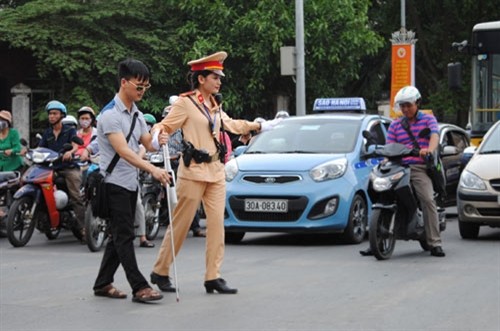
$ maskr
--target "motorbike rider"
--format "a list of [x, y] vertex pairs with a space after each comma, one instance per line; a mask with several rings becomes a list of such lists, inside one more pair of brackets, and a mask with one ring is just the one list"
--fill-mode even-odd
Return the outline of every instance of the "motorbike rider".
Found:
[[19, 133], [16, 129], [12, 128], [12, 113], [6, 110], [1, 110], [0, 113], [0, 171], [9, 171], [20, 170], [23, 166], [23, 161], [20, 155], [22, 148]]
[[[439, 139], [439, 130], [436, 118], [431, 114], [426, 114], [418, 110], [421, 102], [421, 95], [418, 89], [413, 86], [406, 86], [399, 90], [395, 97], [394, 103], [401, 111], [403, 116], [392, 122], [389, 128], [386, 143], [400, 143], [406, 145], [410, 150], [414, 148], [413, 140], [404, 128], [407, 124], [408, 125], [420, 148], [419, 157], [410, 156], [403, 159], [403, 163], [409, 165], [411, 170], [411, 182], [419, 201], [423, 213], [427, 243], [431, 247], [430, 254], [437, 257], [444, 257], [445, 255], [441, 245], [441, 241], [439, 225], [439, 219], [432, 181], [427, 172], [427, 168], [425, 162], [425, 158], [435, 153], [438, 147]], [[430, 138], [426, 137], [422, 138], [418, 137], [419, 132], [428, 127], [431, 131]], [[371, 255], [371, 249], [360, 251], [361, 255]]]
[[63, 145], [69, 143], [73, 145], [73, 149], [64, 153], [62, 160], [58, 161], [54, 163], [54, 170], [65, 179], [68, 190], [68, 194], [70, 199], [70, 205], [75, 213], [80, 231], [81, 235], [81, 240], [84, 241], [84, 218], [85, 208], [80, 194], [81, 180], [81, 174], [77, 163], [73, 160], [73, 156], [79, 146], [71, 140], [77, 135], [76, 129], [69, 125], [63, 124], [62, 121], [67, 115], [67, 110], [64, 104], [57, 100], [53, 100], [47, 103], [45, 109], [48, 114], [48, 118], [50, 126], [43, 133], [39, 146], [48, 148], [56, 152], [60, 152], [63, 148]]
[[84, 143], [82, 145], [78, 146], [78, 150], [76, 151], [75, 155], [81, 155], [85, 149], [90, 143], [93, 139], [94, 141], [97, 136], [97, 130], [95, 127], [96, 118], [94, 110], [88, 106], [84, 106], [79, 109], [77, 114], [78, 122], [80, 128], [77, 132], [77, 135], [82, 139]]

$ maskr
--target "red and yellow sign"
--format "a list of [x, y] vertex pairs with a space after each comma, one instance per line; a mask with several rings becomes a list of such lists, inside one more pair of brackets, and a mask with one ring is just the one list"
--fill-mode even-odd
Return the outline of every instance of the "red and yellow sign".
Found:
[[396, 94], [403, 86], [414, 85], [414, 44], [393, 44], [392, 47], [391, 89], [390, 104], [390, 117], [393, 118], [397, 117], [394, 108], [394, 98]]

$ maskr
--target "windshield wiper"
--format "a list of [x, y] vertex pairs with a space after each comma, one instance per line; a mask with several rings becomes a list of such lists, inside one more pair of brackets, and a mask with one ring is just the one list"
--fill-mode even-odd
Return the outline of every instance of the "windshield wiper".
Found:
[[290, 154], [294, 153], [305, 154], [311, 154], [318, 153], [313, 151], [299, 150], [296, 150], [292, 151], [284, 151], [279, 153]]
[[244, 153], [247, 154], [263, 154], [267, 152], [259, 151], [248, 151]]
[[500, 150], [489, 150], [487, 151], [483, 151], [479, 154], [500, 154]]

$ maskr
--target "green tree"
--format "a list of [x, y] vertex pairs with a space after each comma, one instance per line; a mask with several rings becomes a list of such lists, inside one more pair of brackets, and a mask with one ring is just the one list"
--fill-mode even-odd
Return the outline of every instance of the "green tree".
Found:
[[[184, 78], [188, 68], [186, 64], [189, 60], [220, 50], [230, 53], [226, 65], [227, 81], [223, 85], [226, 108], [233, 116], [244, 116], [251, 118], [256, 115], [273, 116], [273, 98], [278, 92], [291, 97], [293, 106], [295, 86], [291, 78], [280, 76], [279, 51], [281, 46], [295, 44], [294, 0], [257, 1], [229, 0], [202, 1], [198, 0], [35, 0], [0, 11], [0, 40], [8, 43], [10, 47], [29, 50], [36, 59], [39, 76], [45, 79], [46, 88], [55, 90], [56, 97], [67, 103], [70, 109], [77, 109], [84, 103], [100, 108], [111, 98], [115, 90], [116, 63], [127, 57], [135, 57], [145, 62], [151, 68], [153, 88], [140, 105], [145, 112], [161, 112], [170, 94], [176, 94], [190, 89]], [[318, 0], [305, 2], [306, 94], [309, 108], [316, 97], [341, 96], [350, 90], [350, 83], [360, 77], [361, 59], [375, 54], [382, 45], [382, 39], [372, 29], [367, 17], [370, 0]]]
[[[436, 1], [424, 1], [406, 0], [406, 28], [415, 32], [418, 40], [415, 47], [416, 71], [416, 85], [420, 90], [423, 96], [423, 108], [433, 109], [439, 120], [455, 122], [464, 127], [467, 122], [467, 114], [470, 102], [470, 58], [451, 49], [452, 42], [471, 39], [471, 32], [474, 25], [481, 22], [498, 20], [498, 9], [500, 5], [500, 0], [495, 0], [486, 2], [469, 0], [461, 1], [452, 0]], [[376, 56], [365, 58], [365, 65], [361, 73], [361, 80], [353, 85], [366, 87], [365, 92], [379, 99], [381, 91], [390, 91], [391, 49], [389, 39], [392, 32], [400, 29], [400, 1], [373, 0], [369, 16], [375, 31], [387, 40], [384, 46]], [[456, 92], [449, 91], [447, 84], [447, 63], [461, 60], [464, 70], [463, 90]]]

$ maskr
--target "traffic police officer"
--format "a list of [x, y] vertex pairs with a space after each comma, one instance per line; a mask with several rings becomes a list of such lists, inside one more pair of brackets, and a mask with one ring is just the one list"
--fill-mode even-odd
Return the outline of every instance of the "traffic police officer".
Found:
[[[227, 56], [227, 52], [219, 52], [187, 63], [192, 67], [189, 75], [192, 91], [183, 94], [177, 99], [168, 115], [154, 128], [170, 134], [181, 128], [184, 135], [184, 140], [192, 144], [193, 150], [183, 152], [194, 153], [192, 161], [184, 157], [179, 166], [178, 172], [177, 189], [178, 203], [173, 213], [173, 219], [175, 254], [179, 252], [190, 228], [191, 222], [202, 200], [206, 214], [206, 269], [204, 285], [207, 293], [236, 294], [238, 289], [229, 287], [221, 277], [220, 271], [224, 254], [224, 240], [225, 178], [222, 150], [220, 146], [220, 138], [221, 122], [224, 129], [237, 134], [246, 134], [252, 131], [270, 129], [269, 125], [241, 120], [233, 120], [224, 112], [214, 98], [214, 94], [218, 93], [221, 86], [221, 77], [224, 77], [223, 62]], [[157, 285], [162, 291], [176, 292], [169, 279], [169, 268], [173, 260], [169, 227], [161, 245], [151, 276], [151, 282]]]

